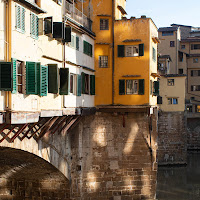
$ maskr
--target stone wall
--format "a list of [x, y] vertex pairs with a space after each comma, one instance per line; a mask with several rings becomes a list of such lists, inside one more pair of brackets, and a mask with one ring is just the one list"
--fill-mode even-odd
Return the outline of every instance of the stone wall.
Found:
[[187, 137], [186, 122], [184, 116], [184, 112], [159, 112], [158, 123], [158, 164], [160, 165], [173, 164], [183, 164], [187, 163]]
[[188, 118], [187, 121], [187, 132], [188, 130], [187, 140], [188, 150], [200, 150], [200, 118]]
[[92, 200], [120, 200], [155, 199], [156, 185], [157, 164], [156, 160], [157, 138], [156, 115], [152, 115], [152, 127], [150, 119], [146, 113], [127, 113], [123, 115], [119, 113], [103, 113], [99, 112], [95, 116], [85, 117], [83, 119], [79, 125], [71, 134], [72, 153], [71, 176], [72, 183], [71, 186], [71, 199]]

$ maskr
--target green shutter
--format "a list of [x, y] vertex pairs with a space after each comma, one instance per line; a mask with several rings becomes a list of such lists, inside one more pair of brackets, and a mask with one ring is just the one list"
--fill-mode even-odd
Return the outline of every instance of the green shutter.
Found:
[[139, 79], [139, 87], [138, 94], [140, 95], [144, 95], [144, 79]]
[[93, 54], [93, 47], [90, 43], [90, 55], [92, 58]]
[[90, 95], [95, 95], [95, 75], [90, 75]]
[[17, 66], [16, 66], [17, 64], [17, 60], [13, 58], [12, 59], [12, 71], [13, 73], [12, 74], [13, 78], [12, 76], [13, 86], [12, 93], [16, 93], [17, 91]]
[[144, 56], [144, 44], [139, 44], [139, 56]]
[[87, 54], [87, 42], [85, 41], [83, 41], [84, 45], [83, 50], [84, 54]]
[[156, 96], [159, 96], [159, 82], [158, 81], [154, 81], [154, 93], [152, 93]]
[[123, 45], [118, 45], [118, 57], [124, 57], [125, 55], [125, 46]]
[[26, 62], [26, 94], [38, 94], [37, 87], [37, 78], [36, 63], [34, 62]]
[[16, 27], [17, 29], [21, 29], [21, 8], [18, 4], [16, 7]]
[[21, 20], [21, 29], [24, 34], [25, 30], [25, 8], [22, 7], [22, 11]]
[[82, 94], [85, 94], [85, 73], [83, 72], [81, 73], [82, 85]]
[[47, 96], [48, 80], [48, 67], [46, 66], [41, 66], [40, 69], [40, 91], [39, 95], [42, 96]]
[[48, 92], [50, 93], [57, 94], [58, 92], [58, 69], [57, 64], [48, 64]]
[[10, 62], [0, 62], [0, 90], [7, 91], [12, 91], [12, 63]]
[[40, 82], [40, 78], [41, 70], [41, 66], [39, 62], [37, 62], [36, 65], [36, 77], [37, 79], [36, 84], [37, 94], [40, 95], [40, 85], [41, 87]]
[[82, 84], [82, 83], [81, 80], [82, 82], [81, 76], [82, 75], [77, 75], [77, 96], [81, 96]]
[[68, 95], [69, 91], [69, 69], [67, 68], [60, 68], [60, 94], [63, 95]]
[[76, 50], [79, 50], [79, 38], [80, 37], [76, 36]]
[[38, 16], [35, 15], [35, 35], [36, 39], [38, 39], [39, 33], [39, 20]]
[[31, 36], [34, 36], [35, 34], [35, 17], [33, 13], [31, 13], [31, 19], [30, 32]]
[[125, 95], [125, 80], [119, 80], [119, 95]]

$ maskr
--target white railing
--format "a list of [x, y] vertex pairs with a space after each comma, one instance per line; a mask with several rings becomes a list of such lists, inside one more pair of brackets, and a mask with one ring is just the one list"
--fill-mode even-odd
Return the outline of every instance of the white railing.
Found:
[[82, 25], [90, 30], [91, 30], [92, 21], [85, 15], [79, 10], [70, 3], [67, 0], [65, 3], [65, 8], [66, 16], [70, 17]]

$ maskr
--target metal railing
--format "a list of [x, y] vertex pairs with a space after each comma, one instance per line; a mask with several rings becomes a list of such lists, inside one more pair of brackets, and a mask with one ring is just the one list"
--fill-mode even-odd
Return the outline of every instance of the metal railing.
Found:
[[67, 0], [65, 3], [65, 8], [66, 16], [69, 17], [70, 17], [82, 25], [90, 30], [92, 30], [92, 21], [85, 15], [79, 10], [70, 3]]

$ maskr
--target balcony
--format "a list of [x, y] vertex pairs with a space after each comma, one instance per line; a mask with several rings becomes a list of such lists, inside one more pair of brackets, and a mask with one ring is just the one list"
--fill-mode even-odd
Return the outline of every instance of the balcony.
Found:
[[84, 12], [82, 12], [75, 7], [74, 4], [72, 4], [67, 1], [65, 3], [65, 7], [66, 17], [71, 18], [88, 29], [91, 31], [92, 31], [92, 22], [87, 16], [82, 13]]

